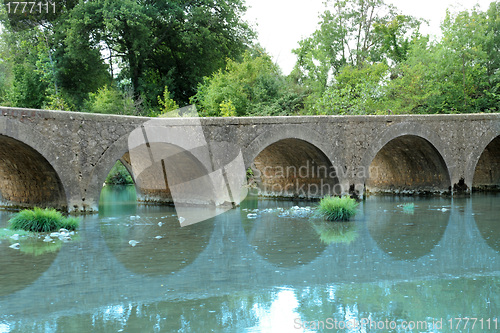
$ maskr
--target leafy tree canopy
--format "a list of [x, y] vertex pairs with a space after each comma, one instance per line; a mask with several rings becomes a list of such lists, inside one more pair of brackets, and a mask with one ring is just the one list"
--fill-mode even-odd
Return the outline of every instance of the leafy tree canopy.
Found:
[[[81, 110], [90, 93], [95, 93], [103, 86], [116, 86], [125, 95], [132, 94], [139, 114], [148, 114], [150, 109], [158, 108], [158, 96], [162, 95], [165, 86], [169, 87], [172, 98], [181, 105], [188, 103], [190, 97], [195, 94], [197, 85], [204, 77], [225, 66], [226, 59], [239, 59], [255, 36], [253, 32], [241, 18], [246, 8], [241, 0], [197, 0], [163, 1], [103, 0], [85, 1], [67, 0], [56, 3], [56, 13], [20, 16], [4, 13], [1, 22], [4, 27], [1, 36], [6, 45], [2, 50], [2, 59], [9, 59], [10, 65], [5, 69], [3, 82], [7, 85], [4, 89], [11, 91], [3, 93], [4, 104], [27, 106], [25, 94], [21, 90], [33, 83], [38, 85], [36, 91], [41, 97], [29, 106], [42, 108], [53, 94]], [[29, 68], [24, 71], [13, 69], [17, 67]]]
[[201, 114], [205, 116], [234, 116], [257, 115], [285, 115], [296, 114], [302, 107], [303, 94], [289, 81], [282, 75], [278, 66], [273, 63], [268, 55], [258, 49], [253, 56], [250, 52], [246, 52], [241, 62], [228, 60], [225, 70], [220, 70], [208, 77], [199, 85], [197, 94], [191, 99], [196, 105]]

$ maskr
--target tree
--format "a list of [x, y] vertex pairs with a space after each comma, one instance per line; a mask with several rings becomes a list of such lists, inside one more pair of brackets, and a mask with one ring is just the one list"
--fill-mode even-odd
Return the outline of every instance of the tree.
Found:
[[119, 91], [113, 87], [104, 86], [98, 89], [97, 93], [90, 93], [89, 98], [85, 104], [85, 111], [95, 113], [114, 114], [129, 115], [134, 114], [134, 102], [130, 96], [125, 96]]
[[438, 82], [440, 79], [440, 64], [437, 60], [441, 57], [440, 46], [429, 42], [429, 37], [427, 36], [413, 41], [407, 55], [407, 58], [394, 69], [391, 75], [394, 79], [388, 80], [384, 98], [379, 108], [391, 113], [399, 114], [410, 113], [425, 113], [432, 112], [429, 108], [431, 101], [437, 101], [441, 94]]
[[4, 44], [1, 56], [5, 71], [4, 74], [5, 79], [4, 83], [8, 85], [3, 88], [4, 92], [4, 98], [3, 103], [7, 105], [21, 107], [40, 108], [44, 105], [49, 83], [43, 80], [43, 72], [40, 67], [40, 61], [40, 34], [39, 30], [30, 31], [26, 30], [16, 33], [15, 36], [8, 34], [8, 27], [5, 27], [2, 32], [2, 40]]
[[[169, 87], [173, 99], [181, 104], [186, 104], [194, 93], [202, 78], [225, 66], [226, 58], [239, 59], [254, 37], [254, 33], [240, 17], [245, 10], [242, 0], [171, 0], [167, 1], [145, 0], [100, 0], [90, 1], [64, 0], [56, 3], [56, 13], [16, 15], [2, 16], [3, 34], [8, 49], [32, 55], [28, 57], [2, 57], [2, 59], [13, 59], [5, 69], [3, 77], [5, 101], [10, 96], [16, 99], [13, 103], [20, 106], [26, 106], [20, 97], [20, 90], [23, 85], [17, 81], [29, 79], [22, 72], [38, 76], [30, 78], [30, 84], [38, 83], [42, 99], [28, 104], [41, 107], [47, 103], [55, 105], [73, 104], [79, 109], [83, 107], [90, 93], [94, 94], [103, 86], [115, 86], [123, 94], [132, 91], [136, 107], [142, 103], [140, 113], [147, 114], [158, 107], [158, 97], [162, 94], [165, 86]], [[22, 61], [27, 70], [14, 75], [14, 65], [19, 66]]]
[[191, 100], [195, 104], [202, 115], [207, 116], [224, 116], [273, 115], [283, 115], [296, 114], [302, 107], [303, 96], [300, 91], [294, 89], [294, 85], [282, 75], [278, 66], [273, 63], [268, 55], [257, 51], [257, 56], [247, 52], [240, 63], [229, 59], [225, 70], [220, 70], [209, 77], [205, 78], [203, 83], [198, 86], [198, 91]]
[[391, 80], [388, 86], [387, 101], [388, 105], [399, 112], [453, 113], [462, 112], [487, 112], [499, 110], [500, 103], [498, 73], [500, 63], [498, 48], [500, 22], [498, 18], [499, 8], [498, 3], [493, 2], [487, 12], [481, 12], [478, 8], [454, 13], [448, 11], [442, 25], [443, 39], [434, 43], [429, 43], [428, 38], [422, 38], [413, 43], [407, 58], [398, 68], [398, 76], [396, 80]]
[[[17, 68], [17, 77], [4, 88], [10, 92], [3, 103], [24, 107], [51, 108], [69, 108], [74, 109], [82, 105], [89, 92], [94, 92], [104, 84], [110, 83], [107, 68], [103, 66], [99, 50], [80, 48], [71, 53], [67, 52], [65, 38], [68, 27], [68, 17], [78, 1], [74, 0], [67, 0], [54, 3], [57, 10], [50, 9], [48, 13], [35, 11], [24, 15], [14, 14], [1, 16], [1, 22], [3, 27], [1, 37], [8, 51], [2, 53], [2, 59], [11, 62], [13, 67]], [[22, 92], [23, 87], [27, 87], [28, 75], [29, 79], [30, 93], [37, 96], [29, 96]], [[20, 3], [19, 11], [24, 6]], [[19, 70], [20, 66], [26, 70]]]
[[168, 86], [174, 99], [182, 104], [186, 104], [195, 91], [197, 85], [203, 77], [224, 66], [225, 58], [239, 58], [254, 34], [240, 18], [245, 8], [240, 0], [150, 1], [141, 2], [132, 0], [97, 0], [86, 2], [80, 2], [73, 10], [67, 40], [69, 47], [76, 47], [83, 42], [98, 50], [103, 44], [109, 52], [111, 60], [116, 59], [122, 66], [119, 78], [128, 80], [136, 100], [143, 98], [156, 106], [157, 96], [162, 94], [164, 87]]
[[368, 64], [361, 68], [353, 66], [345, 66], [335, 78], [335, 82], [330, 86], [326, 90], [321, 97], [317, 100], [312, 109], [314, 114], [373, 114], [380, 108], [385, 92], [385, 86], [384, 77], [388, 69], [387, 65], [383, 63], [376, 63], [374, 64]]
[[420, 36], [419, 30], [420, 26], [424, 21], [415, 18], [411, 16], [398, 14], [390, 20], [374, 23], [374, 33], [378, 36], [380, 44], [380, 51], [386, 58], [395, 64], [399, 64], [406, 60], [411, 47], [415, 40], [417, 40]]
[[320, 27], [309, 37], [299, 42], [299, 48], [293, 51], [298, 57], [294, 72], [301, 74], [301, 82], [315, 90], [320, 92], [324, 91], [333, 78], [345, 66], [363, 67], [367, 63], [379, 62], [390, 59], [397, 63], [405, 58], [411, 40], [410, 36], [418, 31], [420, 21], [410, 16], [405, 16], [398, 14], [395, 8], [381, 0], [328, 0], [327, 9], [321, 16]]

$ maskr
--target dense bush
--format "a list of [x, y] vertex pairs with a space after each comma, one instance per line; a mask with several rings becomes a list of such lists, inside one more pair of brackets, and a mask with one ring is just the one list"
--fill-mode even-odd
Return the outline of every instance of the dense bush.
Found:
[[111, 185], [129, 185], [134, 184], [133, 178], [132, 177], [128, 171], [123, 165], [120, 161], [117, 161], [109, 173], [105, 181], [106, 184]]
[[353, 199], [347, 196], [341, 197], [337, 197], [325, 196], [320, 202], [316, 210], [316, 216], [324, 218], [330, 221], [347, 221], [356, 214], [358, 203]]
[[49, 232], [56, 231], [62, 228], [69, 230], [74, 230], [78, 228], [79, 224], [79, 219], [72, 217], [65, 217], [59, 212], [52, 208], [41, 209], [41, 208], [36, 207], [32, 210], [22, 210], [9, 220], [9, 229], [14, 230], [22, 230], [34, 232]]
[[205, 78], [203, 83], [198, 85], [197, 93], [190, 100], [194, 103], [202, 116], [269, 116], [292, 115], [297, 114], [303, 107], [303, 101], [304, 95], [299, 88], [282, 75], [278, 66], [272, 62], [271, 58], [264, 53], [253, 55], [248, 51], [241, 62], [229, 60], [225, 70], [220, 70], [209, 77]]
[[126, 95], [113, 87], [103, 86], [95, 93], [89, 93], [89, 97], [84, 106], [85, 111], [96, 113], [110, 114], [133, 115], [135, 112], [134, 102], [131, 96]]

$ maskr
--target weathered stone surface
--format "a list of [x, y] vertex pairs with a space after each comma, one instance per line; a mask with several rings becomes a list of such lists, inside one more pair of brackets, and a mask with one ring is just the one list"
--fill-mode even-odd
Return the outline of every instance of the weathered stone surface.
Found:
[[[189, 179], [220, 169], [234, 159], [236, 150], [241, 150], [245, 166], [269, 170], [283, 168], [285, 172], [302, 167], [309, 171], [308, 177], [301, 177], [289, 171], [287, 176], [261, 178], [256, 181], [265, 194], [273, 195], [273, 184], [290, 189], [286, 196], [301, 196], [300, 189], [308, 189], [307, 185], [329, 184], [336, 187], [336, 194], [352, 192], [362, 195], [366, 190], [404, 193], [469, 191], [473, 188], [497, 188], [500, 184], [500, 138], [500, 114], [467, 114], [461, 115], [324, 116], [229, 118], [178, 118], [164, 119], [158, 122], [159, 133], [176, 153], [177, 162], [165, 157], [165, 166]], [[117, 160], [126, 161], [129, 135], [134, 129], [138, 129], [152, 118], [37, 110], [0, 107], [0, 199], [2, 204], [21, 205], [49, 205], [66, 208], [70, 211], [97, 211], [102, 185], [109, 171]], [[145, 187], [137, 192], [147, 200], [156, 201], [169, 198], [165, 180], [158, 178], [158, 172], [164, 170], [157, 160], [149, 166], [156, 171], [155, 175], [146, 173], [137, 178]], [[317, 177], [312, 166], [335, 170], [335, 174]], [[194, 149], [203, 137], [209, 144], [208, 154], [202, 149]], [[210, 165], [210, 171], [199, 166]], [[306, 191], [306, 196], [315, 196]]]

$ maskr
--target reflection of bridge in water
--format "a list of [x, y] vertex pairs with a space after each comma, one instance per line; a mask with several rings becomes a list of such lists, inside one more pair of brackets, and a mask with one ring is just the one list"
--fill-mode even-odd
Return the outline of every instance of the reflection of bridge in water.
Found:
[[[147, 303], [161, 300], [196, 299], [220, 296], [242, 291], [254, 292], [278, 286], [301, 287], [359, 282], [377, 283], [384, 281], [395, 282], [447, 278], [498, 275], [500, 268], [499, 239], [493, 219], [480, 214], [484, 206], [473, 207], [473, 199], [453, 199], [452, 208], [446, 211], [432, 211], [442, 217], [435, 223], [437, 232], [416, 233], [422, 247], [411, 245], [402, 237], [393, 243], [387, 242], [377, 230], [384, 227], [388, 214], [374, 213], [369, 201], [365, 202], [356, 222], [359, 237], [350, 244], [323, 245], [304, 234], [301, 263], [280, 252], [276, 245], [280, 243], [279, 236], [267, 228], [265, 236], [270, 247], [262, 249], [255, 232], [239, 223], [238, 211], [233, 211], [217, 216], [213, 222], [208, 221], [191, 227], [199, 227], [210, 234], [197, 240], [202, 244], [190, 254], [169, 258], [165, 256], [156, 258], [164, 261], [147, 263], [146, 254], [143, 261], [127, 261], [127, 255], [140, 250], [140, 246], [133, 248], [126, 244], [121, 247], [110, 241], [116, 230], [108, 232], [97, 223], [84, 223], [80, 234], [83, 241], [66, 244], [50, 266], [34, 281], [22, 281], [17, 291], [0, 297], [0, 311], [4, 316], [13, 315], [17, 318], [37, 314], [41, 316], [58, 316], [70, 313], [86, 313], [103, 306], [127, 302]], [[484, 205], [494, 207], [499, 197], [490, 197]], [[155, 258], [156, 254], [152, 246], [150, 256]], [[415, 227], [405, 221], [404, 227]], [[153, 228], [149, 236], [155, 235], [157, 231]], [[1, 274], [9, 274], [6, 266]], [[122, 237], [130, 240], [130, 233]], [[254, 228], [260, 228], [257, 220]]]

